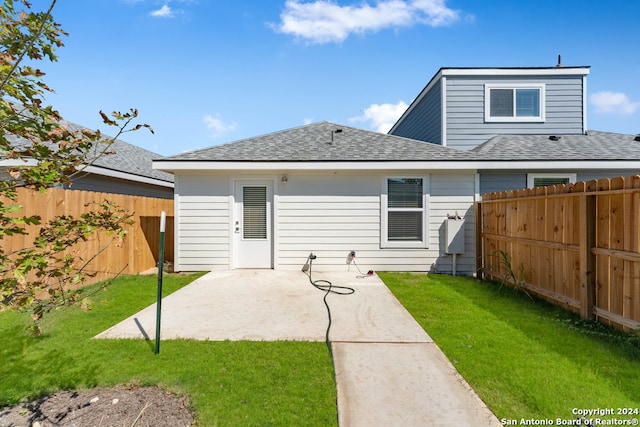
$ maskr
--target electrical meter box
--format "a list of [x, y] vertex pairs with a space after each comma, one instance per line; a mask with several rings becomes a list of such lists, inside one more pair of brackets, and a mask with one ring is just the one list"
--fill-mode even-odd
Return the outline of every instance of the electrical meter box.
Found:
[[445, 219], [445, 253], [450, 254], [463, 254], [465, 245], [464, 223], [464, 219]]

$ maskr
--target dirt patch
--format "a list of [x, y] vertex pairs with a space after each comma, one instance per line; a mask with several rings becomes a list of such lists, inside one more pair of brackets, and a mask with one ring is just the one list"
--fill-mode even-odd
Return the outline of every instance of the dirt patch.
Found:
[[82, 427], [93, 426], [98, 427], [121, 426], [142, 427], [185, 427], [194, 425], [194, 417], [188, 406], [188, 400], [154, 387], [129, 387], [127, 388], [104, 388], [59, 392], [49, 396], [13, 407], [0, 409], [0, 427], [14, 427], [31, 426], [49, 427], [53, 426]]

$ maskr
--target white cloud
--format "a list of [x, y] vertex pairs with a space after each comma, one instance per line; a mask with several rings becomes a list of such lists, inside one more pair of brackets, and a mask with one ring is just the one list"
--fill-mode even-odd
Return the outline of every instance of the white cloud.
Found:
[[312, 123], [313, 123], [313, 119], [311, 118], [304, 118], [303, 121], [304, 125], [308, 125]]
[[367, 122], [371, 128], [382, 133], [387, 133], [406, 110], [408, 106], [404, 101], [400, 101], [396, 104], [392, 104], [388, 103], [384, 104], [373, 104], [366, 108], [361, 116], [355, 117], [350, 119], [351, 121], [360, 122]]
[[460, 18], [460, 12], [446, 7], [446, 0], [380, 0], [374, 6], [364, 3], [348, 6], [341, 6], [329, 0], [319, 0], [305, 3], [300, 0], [286, 0], [285, 8], [281, 15], [281, 23], [274, 26], [277, 31], [297, 36], [314, 43], [340, 43], [353, 33], [360, 34], [368, 32], [375, 32], [387, 28], [407, 27], [416, 24], [422, 24], [434, 27], [449, 25]]
[[237, 127], [237, 123], [233, 121], [228, 123], [226, 123], [220, 118], [220, 114], [216, 114], [216, 117], [209, 114], [203, 118], [203, 123], [205, 123], [207, 129], [213, 131], [212, 136], [215, 137], [220, 137], [224, 134], [231, 131], [235, 130]]
[[150, 11], [150, 15], [154, 17], [157, 17], [170, 18], [174, 16], [174, 13], [172, 9], [166, 4], [159, 9], [151, 12]]
[[623, 114], [628, 115], [633, 114], [636, 110], [640, 109], [640, 102], [634, 102], [629, 99], [627, 95], [623, 93], [603, 91], [595, 93], [590, 96], [590, 103], [595, 106], [595, 111], [599, 113], [604, 113]]

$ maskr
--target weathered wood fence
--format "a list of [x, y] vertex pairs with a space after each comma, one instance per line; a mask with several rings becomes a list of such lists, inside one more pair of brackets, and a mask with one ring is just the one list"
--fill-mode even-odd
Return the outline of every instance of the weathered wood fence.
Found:
[[516, 279], [530, 292], [577, 312], [584, 318], [595, 319], [625, 329], [637, 329], [640, 325], [640, 175], [583, 182], [573, 184], [484, 194], [481, 202], [477, 203], [477, 252], [479, 259], [480, 275], [499, 280], [510, 272], [501, 255], [506, 255]]
[[[136, 274], [156, 267], [158, 263], [160, 214], [162, 210], [167, 211], [167, 218], [165, 238], [165, 261], [173, 262], [173, 200], [75, 190], [49, 189], [44, 194], [28, 189], [19, 189], [16, 203], [24, 207], [17, 213], [21, 216], [40, 215], [42, 225], [58, 215], [70, 215], [75, 217], [97, 208], [90, 206], [91, 202], [102, 202], [106, 200], [126, 209], [133, 214], [133, 224], [125, 226], [128, 233], [121, 244], [112, 243], [102, 252], [91, 261], [85, 270], [97, 274], [91, 282], [113, 277], [118, 274]], [[31, 245], [35, 236], [39, 234], [40, 226], [30, 226], [26, 228], [29, 234], [6, 237], [0, 241], [4, 252], [8, 253]], [[69, 249], [86, 260], [97, 254], [108, 239], [104, 236], [98, 236]], [[3, 200], [6, 204], [11, 201]]]

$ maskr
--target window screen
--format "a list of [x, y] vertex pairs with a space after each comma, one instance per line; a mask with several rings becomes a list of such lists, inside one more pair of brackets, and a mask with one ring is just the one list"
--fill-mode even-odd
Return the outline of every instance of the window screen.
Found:
[[390, 241], [422, 241], [423, 237], [423, 180], [420, 178], [394, 178], [387, 181], [387, 239]]
[[248, 239], [267, 239], [267, 191], [266, 187], [251, 187], [247, 186], [243, 188], [243, 238]]
[[490, 92], [490, 101], [491, 117], [513, 117], [513, 89], [492, 89]]

